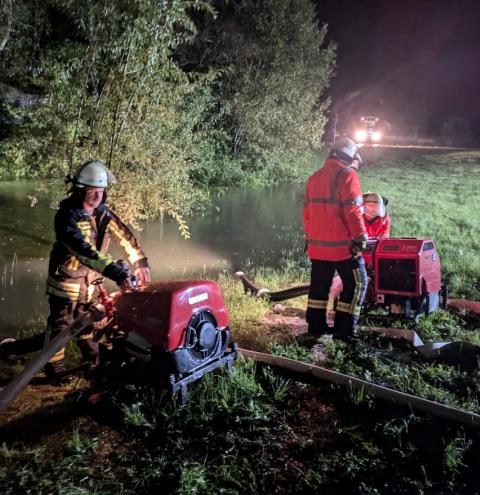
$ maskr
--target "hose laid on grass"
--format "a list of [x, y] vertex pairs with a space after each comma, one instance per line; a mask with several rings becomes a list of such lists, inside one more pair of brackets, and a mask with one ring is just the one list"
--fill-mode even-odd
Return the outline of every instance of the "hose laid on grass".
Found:
[[301, 296], [308, 294], [310, 285], [307, 284], [272, 292], [268, 289], [264, 288], [257, 288], [245, 275], [243, 271], [236, 271], [235, 276], [242, 282], [245, 292], [248, 292], [257, 297], [263, 297], [273, 302], [277, 302]]
[[105, 312], [102, 305], [94, 305], [85, 313], [74, 320], [72, 324], [60, 332], [45, 348], [41, 353], [29, 362], [22, 372], [18, 375], [4, 388], [0, 392], [0, 412], [2, 412], [8, 405], [45, 365], [54, 355], [83, 330], [94, 322], [99, 321], [105, 317]]
[[417, 397], [406, 393], [391, 389], [318, 366], [286, 358], [239, 348], [239, 353], [243, 356], [268, 365], [292, 372], [297, 376], [312, 379], [316, 381], [325, 381], [357, 390], [370, 392], [375, 396], [398, 404], [405, 405], [414, 410], [422, 411], [432, 415], [476, 428], [480, 428], [480, 415], [438, 403], [430, 400]]
[[[290, 299], [308, 294], [309, 290], [309, 285], [307, 284], [297, 286], [277, 291], [270, 291], [269, 289], [256, 287], [245, 275], [243, 271], [238, 271], [234, 274], [238, 280], [242, 282], [245, 292], [248, 292], [257, 297], [262, 297], [274, 302], [278, 302]], [[480, 320], [480, 301], [475, 301], [460, 299], [448, 299], [448, 307], [465, 310], [471, 317]]]
[[475, 301], [460, 299], [448, 299], [448, 307], [452, 307], [458, 309], [466, 311], [468, 315], [477, 319], [480, 320], [480, 301]]

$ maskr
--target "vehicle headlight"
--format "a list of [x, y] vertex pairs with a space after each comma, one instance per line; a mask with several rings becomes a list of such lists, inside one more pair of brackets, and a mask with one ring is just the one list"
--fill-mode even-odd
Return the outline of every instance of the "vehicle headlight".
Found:
[[372, 140], [377, 142], [381, 140], [382, 136], [381, 132], [379, 131], [374, 131], [372, 134]]
[[360, 129], [356, 131], [355, 136], [355, 140], [358, 141], [365, 141], [367, 137], [367, 131], [363, 129]]

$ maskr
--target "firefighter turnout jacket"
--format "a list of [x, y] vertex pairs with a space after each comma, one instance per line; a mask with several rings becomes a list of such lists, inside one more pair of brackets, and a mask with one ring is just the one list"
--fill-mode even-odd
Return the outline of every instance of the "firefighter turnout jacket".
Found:
[[363, 199], [359, 179], [355, 168], [337, 158], [328, 158], [323, 167], [312, 175], [307, 182], [303, 212], [303, 221], [307, 242], [307, 252], [310, 259], [329, 261], [342, 261], [352, 257], [351, 247], [353, 241], [362, 241], [367, 240], [367, 233], [362, 212], [362, 205]]
[[135, 267], [148, 267], [147, 259], [133, 234], [105, 204], [100, 204], [91, 217], [83, 208], [82, 201], [73, 195], [61, 202], [54, 221], [56, 240], [51, 251], [49, 265], [49, 272], [47, 282], [47, 294], [67, 299], [73, 302], [84, 303], [88, 302], [91, 298], [94, 288], [90, 283], [96, 276], [96, 272], [104, 275], [120, 285], [128, 276], [128, 269], [120, 263], [114, 261], [112, 257], [106, 253], [111, 238], [115, 239], [124, 250], [131, 264]]
[[379, 239], [388, 238], [390, 234], [391, 219], [387, 212], [384, 217], [376, 217], [372, 219], [364, 218], [367, 234], [369, 238], [377, 238]]

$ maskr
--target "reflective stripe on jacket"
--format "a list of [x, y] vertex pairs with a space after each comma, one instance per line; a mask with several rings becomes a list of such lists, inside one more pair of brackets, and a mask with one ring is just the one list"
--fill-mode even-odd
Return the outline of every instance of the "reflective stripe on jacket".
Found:
[[121, 265], [116, 263], [110, 255], [106, 253], [112, 236], [124, 249], [130, 263], [136, 267], [148, 265], [147, 259], [133, 234], [105, 204], [100, 205], [91, 217], [83, 208], [82, 203], [76, 198], [72, 196], [62, 201], [54, 221], [56, 240], [51, 251], [49, 265], [49, 275], [47, 281], [47, 294], [53, 295], [74, 301], [86, 302], [90, 300], [93, 291], [90, 282], [95, 276], [90, 271], [98, 272], [119, 283], [126, 277], [125, 270]]
[[356, 170], [337, 159], [329, 158], [321, 169], [314, 173], [307, 182], [303, 212], [303, 221], [307, 242], [307, 252], [311, 259], [330, 261], [340, 261], [352, 257], [351, 246], [353, 240], [367, 240], [367, 234], [363, 218], [362, 209], [363, 200], [360, 184]]
[[391, 221], [390, 217], [388, 213], [383, 217], [376, 217], [369, 221], [365, 216], [364, 218], [367, 234], [369, 238], [377, 238], [379, 239], [388, 238], [390, 234]]

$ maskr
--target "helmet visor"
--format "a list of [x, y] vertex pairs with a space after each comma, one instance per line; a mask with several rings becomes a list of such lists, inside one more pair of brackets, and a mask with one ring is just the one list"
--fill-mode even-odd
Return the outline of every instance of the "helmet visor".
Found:
[[354, 156], [354, 159], [358, 160], [360, 165], [364, 163], [363, 159], [362, 158], [358, 152], [358, 149]]
[[363, 204], [364, 214], [368, 217], [372, 218], [379, 217], [384, 217], [386, 213], [385, 204], [384, 206], [383, 198], [378, 194], [373, 193], [369, 193], [364, 195], [363, 200]]

